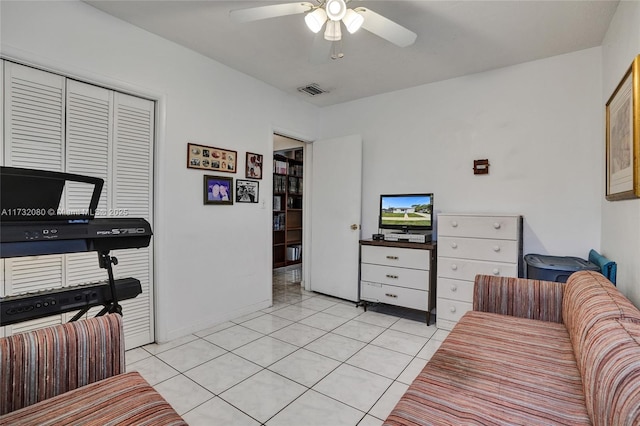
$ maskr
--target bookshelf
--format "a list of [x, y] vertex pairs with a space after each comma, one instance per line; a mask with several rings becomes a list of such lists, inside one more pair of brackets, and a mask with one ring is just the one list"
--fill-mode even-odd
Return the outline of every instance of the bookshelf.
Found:
[[300, 263], [302, 259], [303, 203], [303, 172], [302, 149], [274, 153], [273, 164], [273, 267], [275, 268]]

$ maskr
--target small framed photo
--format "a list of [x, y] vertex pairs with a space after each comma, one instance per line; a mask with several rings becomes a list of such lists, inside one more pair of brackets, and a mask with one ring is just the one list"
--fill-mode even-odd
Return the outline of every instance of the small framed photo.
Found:
[[262, 179], [263, 156], [259, 154], [247, 152], [246, 155], [246, 172], [245, 177], [255, 179]]
[[259, 193], [259, 182], [247, 180], [236, 179], [236, 202], [241, 203], [258, 203]]
[[204, 204], [224, 204], [229, 205], [233, 204], [233, 178], [221, 176], [214, 176], [204, 175]]
[[237, 152], [235, 151], [207, 146], [188, 143], [187, 162], [187, 167], [190, 168], [231, 173], [236, 173], [237, 167]]
[[640, 197], [640, 55], [638, 55], [628, 69], [617, 87], [606, 104], [606, 199], [612, 201]]

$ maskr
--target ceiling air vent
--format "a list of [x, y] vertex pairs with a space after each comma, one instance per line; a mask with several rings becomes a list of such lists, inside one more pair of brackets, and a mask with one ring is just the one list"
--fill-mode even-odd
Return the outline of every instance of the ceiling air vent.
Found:
[[298, 91], [304, 93], [308, 94], [310, 96], [314, 96], [319, 95], [323, 93], [327, 93], [329, 92], [319, 87], [319, 85], [315, 83], [313, 83], [306, 86], [300, 87], [297, 88]]

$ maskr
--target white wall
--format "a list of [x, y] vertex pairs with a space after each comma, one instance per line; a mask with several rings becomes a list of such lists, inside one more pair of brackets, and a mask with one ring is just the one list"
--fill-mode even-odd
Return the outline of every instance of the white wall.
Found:
[[[376, 233], [379, 193], [434, 192], [435, 210], [441, 212], [491, 212], [522, 213], [525, 219], [524, 252], [587, 257], [589, 249], [600, 247], [601, 200], [603, 188], [601, 168], [603, 160], [600, 47], [569, 54], [382, 95], [326, 108], [322, 127], [325, 137], [359, 132], [363, 138], [363, 237]], [[473, 159], [490, 160], [490, 175], [473, 176]]]
[[[636, 306], [640, 306], [640, 199], [610, 202], [602, 199], [602, 253], [617, 262], [618, 266], [617, 284], [620, 290], [630, 298]], [[604, 116], [604, 106], [615, 89], [633, 60], [640, 52], [640, 2], [626, 1], [620, 2], [604, 40], [602, 48], [603, 53], [602, 70], [603, 77], [601, 111]], [[604, 177], [604, 162], [601, 168]]]
[[203, 206], [202, 183], [205, 172], [186, 168], [186, 144], [191, 142], [238, 150], [239, 171], [233, 178], [244, 178], [245, 151], [260, 153], [269, 158], [273, 149], [273, 129], [309, 139], [314, 139], [317, 108], [207, 58], [109, 16], [81, 2], [2, 2], [1, 6], [1, 48], [3, 54], [102, 83], [112, 87], [152, 95], [161, 99], [159, 115], [161, 122], [156, 158], [156, 205], [154, 222], [156, 259], [156, 320], [157, 338], [162, 341], [186, 334], [269, 305], [271, 301], [271, 177], [269, 172], [260, 183], [260, 204], [236, 204], [232, 206]]

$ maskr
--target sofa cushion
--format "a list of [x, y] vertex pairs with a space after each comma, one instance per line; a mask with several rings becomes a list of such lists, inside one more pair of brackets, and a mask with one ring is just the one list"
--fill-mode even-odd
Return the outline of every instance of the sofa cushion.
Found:
[[37, 425], [41, 426], [84, 425], [106, 426], [179, 425], [187, 425], [184, 421], [160, 395], [136, 371], [114, 376], [54, 397], [33, 405], [13, 412], [0, 417], [0, 425]]
[[518, 317], [562, 323], [562, 307], [564, 284], [546, 281], [478, 274], [475, 278], [474, 286], [473, 311], [489, 312]]
[[586, 425], [590, 422], [585, 406], [582, 381], [573, 354], [570, 338], [563, 324], [512, 317], [498, 314], [471, 311], [465, 314], [408, 389], [387, 419], [385, 425], [479, 424], [488, 425], [536, 425], [541, 424]]
[[567, 282], [564, 294], [563, 307], [563, 319], [572, 341], [579, 368], [584, 372], [582, 360], [585, 359], [579, 354], [583, 349], [585, 339], [591, 328], [600, 321], [614, 319], [621, 319], [634, 322], [640, 322], [640, 311], [626, 298], [602, 275], [596, 272], [588, 271], [583, 271], [572, 274]]
[[592, 327], [587, 334], [581, 356], [583, 365], [588, 365], [583, 376], [586, 404], [594, 425], [609, 425], [613, 426], [634, 425], [640, 424], [640, 324], [621, 320], [607, 320], [599, 322]]
[[117, 314], [110, 314], [99, 317], [53, 326], [0, 338], [0, 415], [19, 409], [57, 395], [120, 373], [124, 371], [124, 342], [121, 316]]

